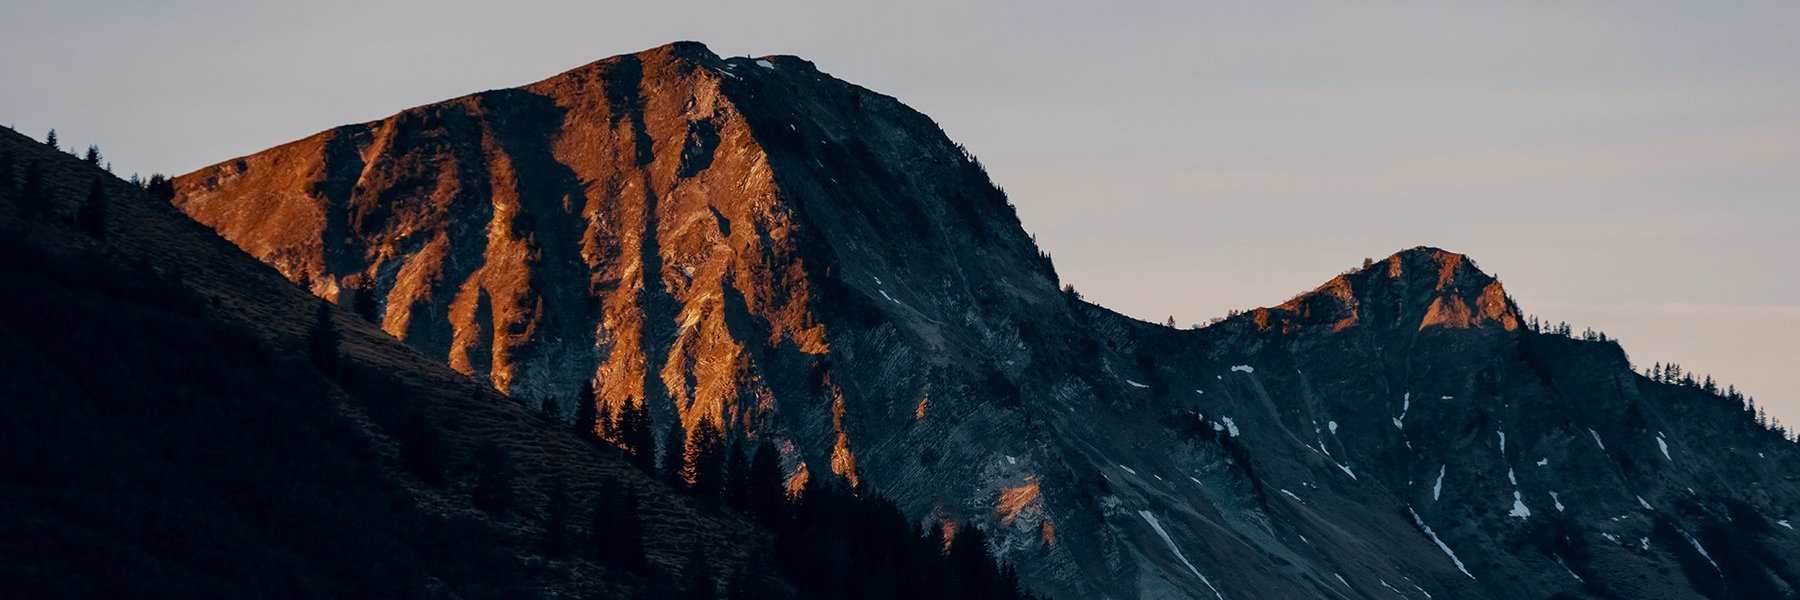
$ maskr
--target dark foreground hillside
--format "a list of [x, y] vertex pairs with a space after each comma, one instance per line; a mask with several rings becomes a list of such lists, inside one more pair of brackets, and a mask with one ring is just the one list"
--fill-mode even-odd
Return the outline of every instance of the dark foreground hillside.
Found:
[[[0, 417], [0, 586], [12, 597], [510, 597], [519, 596], [619, 597], [664, 585], [699, 551], [725, 573], [767, 547], [769, 538], [741, 521], [706, 512], [564, 428], [401, 347], [353, 318], [329, 312], [341, 337], [342, 364], [309, 360], [308, 343], [320, 302], [132, 185], [10, 131], [0, 131], [0, 145], [16, 175], [0, 183], [0, 281], [0, 389], [6, 390]], [[648, 564], [633, 569], [601, 564], [589, 540], [590, 509], [548, 519], [554, 489], [570, 507], [591, 507], [606, 483], [635, 492]], [[80, 215], [97, 180], [105, 205], [103, 227]], [[570, 530], [567, 550], [551, 547], [545, 526], [560, 519]]]

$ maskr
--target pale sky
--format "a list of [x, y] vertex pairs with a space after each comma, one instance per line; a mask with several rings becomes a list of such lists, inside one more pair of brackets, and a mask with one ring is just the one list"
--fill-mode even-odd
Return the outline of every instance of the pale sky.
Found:
[[56, 126], [65, 144], [99, 143], [119, 173], [178, 173], [352, 122], [479, 90], [520, 85], [607, 56], [692, 38], [725, 55], [799, 54], [839, 77], [888, 94], [932, 116], [982, 159], [1069, 281], [1098, 303], [1147, 320], [1204, 321], [1232, 309], [1275, 304], [1369, 258], [1424, 243], [1464, 252], [1501, 277], [1527, 312], [1618, 336], [1638, 364], [1673, 360], [1741, 387], [1790, 423], [1800, 423], [1800, 39], [1800, 2], [1567, 2], [1427, 3], [986, 2], [566, 2], [0, 0], [0, 120], [36, 137]]

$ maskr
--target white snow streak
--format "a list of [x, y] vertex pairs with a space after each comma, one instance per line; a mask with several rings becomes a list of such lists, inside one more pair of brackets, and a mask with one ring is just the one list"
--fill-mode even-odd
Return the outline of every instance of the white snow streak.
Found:
[[1137, 388], [1149, 388], [1150, 386], [1131, 380], [1127, 379], [1126, 382], [1130, 385]]
[[1591, 429], [1588, 429], [1594, 440], [1600, 449], [1604, 452], [1606, 449], [1603, 442], [1597, 432]]
[[1290, 491], [1286, 489], [1280, 489], [1279, 491], [1283, 494], [1288, 496], [1296, 501], [1304, 502], [1299, 497]]
[[1656, 440], [1662, 453], [1664, 454], [1666, 460], [1673, 462], [1669, 452], [1668, 445], [1664, 439], [1660, 436], [1656, 438]]
[[1118, 464], [1119, 468], [1133, 475], [1137, 475], [1136, 471], [1122, 464]]
[[1702, 546], [1692, 537], [1684, 531], [1679, 531], [1682, 535], [1716, 570], [1720, 570], [1720, 568], [1703, 546]]
[[1793, 526], [1791, 525], [1789, 521], [1784, 519], [1785, 520], [1778, 520], [1777, 524], [1783, 527], [1793, 530]]
[[1254, 373], [1254, 368], [1250, 366], [1246, 365], [1238, 365], [1230, 368], [1230, 371], [1235, 372], [1239, 372], [1249, 374]]
[[1643, 499], [1640, 494], [1640, 496], [1635, 496], [1638, 502], [1644, 509], [1649, 510], [1654, 510], [1652, 506]]
[[1408, 506], [1408, 510], [1415, 522], [1438, 547], [1452, 560], [1454, 564], [1459, 570], [1472, 579], [1476, 579], [1466, 568], [1460, 560], [1448, 546], [1438, 538], [1434, 531], [1427, 525], [1422, 520], [1412, 508]]
[[1440, 467], [1440, 472], [1433, 486], [1433, 500], [1437, 501], [1440, 497], [1443, 481], [1445, 474], [1446, 466], [1442, 465]]
[[1173, 541], [1171, 537], [1162, 527], [1154, 515], [1149, 510], [1140, 510], [1139, 513], [1153, 529], [1164, 541], [1173, 554], [1210, 589], [1211, 589], [1220, 600], [1224, 598], [1217, 588], [1186, 558]]
[[770, 61], [759, 59], [754, 62], [759, 66], [768, 69], [773, 69], [774, 65]]

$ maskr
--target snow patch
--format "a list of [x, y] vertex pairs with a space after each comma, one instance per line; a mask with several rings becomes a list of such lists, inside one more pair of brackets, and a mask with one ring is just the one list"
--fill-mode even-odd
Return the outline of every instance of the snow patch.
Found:
[[1139, 388], [1149, 388], [1150, 386], [1132, 380], [1126, 379], [1126, 383], [1134, 387]]
[[1603, 442], [1597, 432], [1596, 432], [1590, 428], [1589, 431], [1600, 450], [1604, 452], [1606, 449]]
[[1139, 514], [1165, 542], [1174, 555], [1221, 600], [1224, 598], [1222, 594], [1183, 554], [1169, 535], [1160, 524], [1156, 517], [1149, 510], [1139, 510]]
[[1239, 372], [1243, 373], [1250, 374], [1254, 373], [1254, 368], [1250, 366], [1246, 365], [1238, 365], [1230, 368], [1230, 371], [1235, 372]]
[[1514, 498], [1514, 503], [1509, 515], [1516, 518], [1529, 518], [1532, 514], [1529, 508], [1522, 502], [1522, 498], [1520, 492], [1516, 490], [1513, 492]]
[[1342, 464], [1334, 463], [1337, 467], [1348, 475], [1354, 480], [1358, 479], [1356, 475], [1352, 471], [1350, 468]]
[[1788, 529], [1792, 530], [1794, 529], [1788, 520], [1782, 519], [1784, 520], [1778, 520], [1777, 524]]
[[1290, 491], [1286, 489], [1280, 489], [1279, 491], [1283, 494], [1297, 501], [1303, 502], [1299, 497]]
[[1660, 449], [1666, 460], [1673, 462], [1669, 452], [1668, 445], [1664, 439], [1660, 435], [1656, 439]]
[[1536, 462], [1536, 466], [1543, 467], [1549, 465], [1549, 459], [1547, 458], [1543, 458]]
[[1334, 421], [1328, 421], [1328, 427], [1330, 431], [1333, 435], [1336, 435], [1338, 428], [1338, 422]]
[[1556, 492], [1552, 491], [1548, 493], [1552, 497], [1555, 509], [1559, 512], [1564, 512], [1565, 506], [1560, 502], [1560, 498]]
[[1472, 579], [1476, 579], [1466, 568], [1460, 560], [1454, 553], [1435, 533], [1429, 526], [1425, 524], [1416, 512], [1410, 507], [1408, 507], [1409, 514], [1413, 517], [1415, 524], [1421, 528], [1424, 532], [1453, 562], [1456, 567], [1463, 573]]
[[1136, 471], [1122, 464], [1118, 464], [1119, 468], [1133, 475], [1137, 475]]
[[1442, 465], [1440, 467], [1440, 472], [1433, 486], [1433, 500], [1436, 501], [1440, 498], [1442, 486], [1446, 470], [1446, 466]]
[[768, 69], [775, 69], [774, 65], [770, 61], [759, 59], [754, 62], [759, 66]]
[[1221, 417], [1221, 419], [1228, 431], [1230, 437], [1239, 437], [1240, 433], [1238, 428], [1232, 418], [1228, 417]]
[[1644, 509], [1649, 510], [1654, 510], [1652, 506], [1643, 499], [1640, 494], [1640, 496], [1636, 496], [1637, 501]]

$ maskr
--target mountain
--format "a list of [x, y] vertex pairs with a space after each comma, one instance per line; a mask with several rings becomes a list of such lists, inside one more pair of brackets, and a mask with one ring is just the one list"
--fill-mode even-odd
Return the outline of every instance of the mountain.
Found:
[[[164, 203], [95, 167], [9, 130], [0, 130], [0, 272], [10, 293], [0, 294], [0, 382], [8, 392], [0, 416], [0, 530], [0, 585], [18, 597], [194, 598], [435, 597], [622, 597], [660, 589], [653, 572], [680, 572], [696, 548], [702, 549], [727, 574], [770, 550], [773, 539], [742, 520], [703, 509], [561, 425], [409, 349], [354, 316], [318, 310], [323, 303]], [[635, 493], [647, 565], [637, 572], [594, 559], [586, 547], [591, 509], [609, 485]], [[335, 364], [308, 360], [324, 314], [339, 337]], [[571, 538], [567, 552], [546, 547], [555, 498], [571, 509], [560, 523]]]
[[1796, 590], [1794, 444], [1757, 424], [1735, 397], [1638, 374], [1616, 342], [1573, 338], [1530, 325], [1499, 283], [1458, 253], [1418, 247], [1337, 277], [1315, 291], [1193, 331], [1155, 326], [1094, 306], [1066, 288], [979, 163], [930, 119], [891, 98], [835, 79], [799, 57], [725, 58], [687, 41], [597, 62], [520, 88], [483, 92], [336, 129], [176, 178], [175, 206], [319, 296], [346, 304], [370, 296], [387, 334], [518, 399], [569, 398], [587, 381], [610, 413], [642, 400], [658, 423], [723, 423], [730, 437], [778, 443], [792, 489], [825, 479], [892, 498], [910, 517], [956, 536], [956, 523], [976, 525], [1034, 588], [1059, 597], [1600, 598], [1783, 597]]

